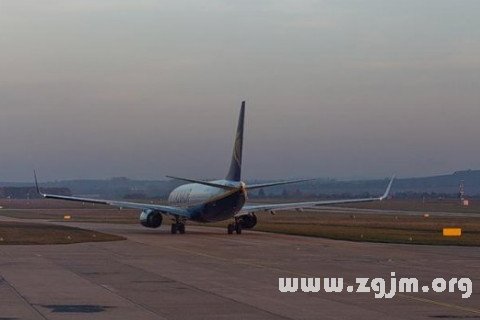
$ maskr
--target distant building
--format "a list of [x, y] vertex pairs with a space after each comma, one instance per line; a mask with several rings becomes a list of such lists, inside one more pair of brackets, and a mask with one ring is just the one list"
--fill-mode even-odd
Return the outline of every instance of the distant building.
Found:
[[469, 201], [465, 196], [465, 191], [464, 182], [462, 179], [459, 186], [459, 196], [461, 204], [461, 205], [465, 206], [469, 206]]

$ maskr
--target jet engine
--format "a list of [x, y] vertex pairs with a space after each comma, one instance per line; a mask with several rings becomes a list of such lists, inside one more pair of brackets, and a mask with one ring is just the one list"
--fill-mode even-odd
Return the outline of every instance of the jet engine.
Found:
[[161, 212], [159, 211], [149, 209], [147, 210], [143, 210], [140, 216], [140, 222], [144, 227], [151, 228], [157, 228], [161, 226], [163, 218]]
[[254, 213], [250, 213], [250, 214], [242, 216], [239, 218], [239, 222], [243, 230], [244, 229], [250, 229], [254, 227], [257, 223], [257, 218]]

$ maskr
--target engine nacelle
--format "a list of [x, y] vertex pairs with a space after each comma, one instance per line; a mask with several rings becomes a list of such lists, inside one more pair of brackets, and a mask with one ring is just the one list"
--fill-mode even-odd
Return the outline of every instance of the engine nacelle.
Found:
[[149, 209], [147, 210], [143, 210], [140, 216], [140, 222], [144, 227], [151, 228], [157, 228], [161, 226], [163, 218], [161, 212], [155, 210], [151, 210]]
[[257, 218], [254, 213], [250, 213], [250, 214], [242, 216], [239, 218], [239, 222], [243, 229], [250, 229], [254, 227], [257, 223]]

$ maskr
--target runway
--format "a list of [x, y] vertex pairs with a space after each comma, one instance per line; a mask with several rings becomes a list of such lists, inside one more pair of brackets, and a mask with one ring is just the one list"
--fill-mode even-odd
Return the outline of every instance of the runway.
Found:
[[[445, 247], [360, 243], [255, 232], [245, 232], [241, 235], [226, 235], [223, 229], [187, 226], [187, 235], [170, 235], [167, 226], [162, 226], [161, 230], [149, 230], [135, 225], [80, 223], [67, 223], [75, 226], [125, 236], [127, 241], [41, 246], [0, 246], [0, 319], [321, 319], [480, 319], [480, 249], [472, 247]], [[399, 277], [417, 277], [421, 282], [430, 282], [433, 278], [470, 277], [473, 282], [473, 293], [471, 299], [461, 299], [460, 293], [422, 293], [397, 295], [392, 299], [374, 299], [373, 293], [279, 293], [278, 288], [278, 277], [343, 277], [352, 284], [356, 277], [384, 277], [389, 280], [392, 270]]]

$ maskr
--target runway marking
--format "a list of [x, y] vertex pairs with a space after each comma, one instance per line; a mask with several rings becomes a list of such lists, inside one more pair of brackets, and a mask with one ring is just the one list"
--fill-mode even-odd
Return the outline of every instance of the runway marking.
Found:
[[[217, 260], [220, 261], [261, 268], [277, 272], [288, 273], [294, 275], [308, 277], [316, 277], [313, 275], [304, 273], [296, 271], [287, 270], [279, 268], [264, 265], [256, 263], [224, 258], [207, 253], [195, 251], [187, 249], [155, 244], [161, 247], [167, 249], [178, 251]], [[467, 312], [475, 314], [480, 314], [480, 309], [458, 306], [460, 305], [451, 304], [429, 299], [412, 296], [403, 294], [396, 294], [401, 298], [414, 301], [430, 304], [441, 306], [446, 308], [458, 310]], [[138, 241], [133, 239], [127, 235], [125, 236], [131, 241], [144, 244], [151, 245], [147, 242]], [[289, 235], [275, 234], [278, 236], [287, 236]], [[351, 285], [351, 283], [346, 283], [347, 285]]]
[[175, 247], [161, 246], [167, 249], [172, 249], [177, 251], [181, 251], [199, 256], [201, 256], [218, 260], [226, 262], [233, 262], [233, 263], [245, 265], [250, 266], [257, 267], [274, 271], [287, 272], [293, 275], [302, 276], [311, 276], [311, 275], [299, 272], [289, 271], [291, 270], [286, 270], [274, 267], [267, 266], [250, 262], [242, 261], [237, 259], [233, 259], [233, 260], [212, 255], [207, 253], [199, 252], [187, 249], [183, 249]]
[[151, 314], [160, 319], [164, 320], [168, 319], [146, 306], [120, 294], [111, 286], [103, 284], [99, 284], [92, 281], [92, 280], [78, 272], [75, 271], [70, 268], [66, 267], [52, 259], [48, 259], [51, 263], [70, 272], [74, 274], [78, 277], [90, 283], [95, 286], [99, 287], [122, 300], [126, 301], [146, 312]]
[[148, 313], [152, 314], [156, 317], [165, 320], [168, 318], [164, 317], [148, 307], [131, 299], [120, 294], [114, 289], [110, 286], [108, 285], [100, 284], [100, 285], [87, 278], [72, 270], [68, 269], [69, 270], [81, 278], [89, 282], [94, 285], [99, 286], [114, 295], [124, 300], [129, 302], [133, 305], [138, 307]]
[[[308, 277], [316, 277], [313, 275], [295, 271], [287, 270], [279, 268], [267, 266], [261, 264], [237, 260], [233, 259], [233, 260], [216, 256], [208, 253], [194, 251], [192, 250], [172, 247], [162, 246], [162, 247], [178, 251], [181, 251], [192, 254], [222, 261], [255, 267], [261, 268], [278, 272], [286, 272], [294, 275]], [[480, 309], [465, 307], [457, 305], [419, 297], [397, 293], [396, 295], [404, 299], [436, 305], [448, 308], [453, 309], [459, 310], [476, 314], [480, 314]], [[353, 285], [352, 283], [344, 282], [348, 285]]]
[[111, 292], [115, 292], [118, 291], [111, 286], [106, 284], [105, 284], [100, 284], [100, 286], [106, 289]]
[[[212, 291], [206, 290], [200, 287], [181, 281], [171, 278], [164, 276], [160, 276], [170, 280], [173, 282], [180, 283], [188, 287], [194, 288], [197, 290], [207, 293], [223, 299], [227, 299], [235, 302], [241, 304], [246, 305], [250, 307], [272, 315], [278, 318], [287, 319], [292, 319], [292, 318], [284, 316], [256, 306], [238, 300], [227, 296], [224, 296]], [[123, 296], [118, 293], [112, 291], [112, 289], [115, 291], [111, 286], [105, 285], [100, 285], [100, 286], [114, 294], [143, 308], [151, 312], [157, 314], [152, 310], [151, 310], [145, 306], [138, 304], [132, 300]], [[110, 250], [104, 248], [102, 249], [106, 251], [111, 254], [124, 258], [116, 253]], [[121, 262], [124, 264], [137, 269], [144, 270], [137, 266], [132, 265], [126, 262]], [[95, 284], [95, 283], [74, 271], [69, 269], [72, 272], [92, 283]], [[147, 243], [131, 240], [129, 241], [145, 244]], [[169, 247], [159, 246], [164, 248], [173, 249]], [[168, 319], [161, 316], [156, 314], [163, 319]], [[225, 259], [226, 262], [231, 260]], [[214, 259], [214, 256], [209, 257]], [[145, 272], [150, 272], [149, 270]]]
[[2, 277], [3, 280], [6, 285], [11, 288], [12, 291], [23, 301], [37, 314], [42, 318], [47, 320], [48, 318], [39, 310], [31, 303], [27, 300], [27, 298], [20, 293], [5, 277]]

